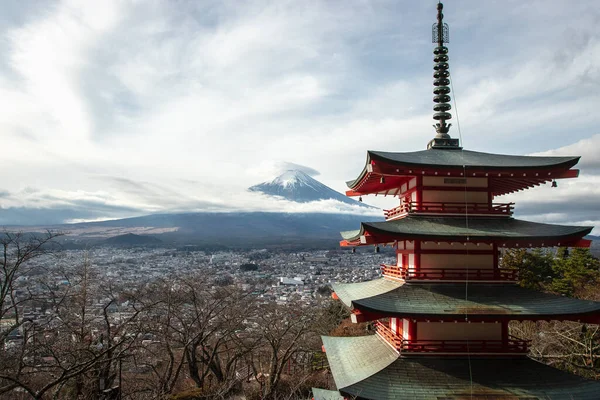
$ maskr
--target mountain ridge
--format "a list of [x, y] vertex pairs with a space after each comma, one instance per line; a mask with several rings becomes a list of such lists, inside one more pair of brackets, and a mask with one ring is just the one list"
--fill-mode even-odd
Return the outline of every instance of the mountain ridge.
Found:
[[107, 238], [98, 244], [102, 245], [118, 247], [143, 246], [147, 246], [158, 245], [163, 242], [155, 236], [145, 235], [140, 235], [132, 233], [126, 233], [126, 234], [114, 236]]
[[357, 214], [256, 212], [237, 212], [233, 213], [195, 212], [197, 213], [159, 214], [115, 220], [55, 226], [69, 231], [68, 235], [62, 238], [65, 242], [78, 243], [95, 243], [114, 236], [119, 236], [118, 242], [122, 242], [127, 233], [135, 233], [139, 235], [155, 237], [165, 245], [178, 245], [185, 244], [221, 246], [232, 248], [260, 248], [266, 246], [281, 246], [299, 248], [307, 247], [322, 248], [337, 248], [341, 239], [340, 232], [359, 228], [362, 221], [383, 219]]

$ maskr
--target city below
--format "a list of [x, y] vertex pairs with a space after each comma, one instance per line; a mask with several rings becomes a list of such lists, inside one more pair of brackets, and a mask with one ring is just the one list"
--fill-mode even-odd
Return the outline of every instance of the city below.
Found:
[[[325, 250], [292, 252], [263, 250], [205, 252], [183, 248], [147, 248], [141, 247], [125, 248], [103, 247], [86, 250], [65, 250], [44, 254], [31, 261], [27, 274], [22, 275], [19, 285], [33, 292], [45, 290], [47, 284], [58, 287], [70, 284], [66, 279], [66, 271], [80, 271], [85, 263], [89, 272], [99, 281], [106, 282], [110, 281], [113, 286], [125, 288], [139, 287], [164, 279], [173, 280], [190, 276], [205, 276], [213, 286], [235, 285], [245, 291], [250, 291], [258, 298], [267, 302], [292, 303], [299, 306], [318, 305], [322, 299], [331, 297], [330, 284], [336, 282], [356, 282], [367, 281], [381, 276], [380, 265], [394, 261], [394, 253], [384, 248], [380, 254], [364, 250], [353, 253], [349, 251], [329, 251]], [[35, 320], [48, 316], [39, 308], [25, 307], [25, 316]], [[116, 313], [129, 312], [126, 301], [120, 304], [113, 304], [110, 310]], [[107, 299], [96, 299], [99, 309], [92, 312], [100, 312]]]

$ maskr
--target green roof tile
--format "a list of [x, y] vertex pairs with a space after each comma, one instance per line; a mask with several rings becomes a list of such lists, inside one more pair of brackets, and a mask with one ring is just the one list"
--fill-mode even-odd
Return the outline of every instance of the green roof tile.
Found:
[[487, 153], [465, 150], [431, 149], [415, 152], [396, 152], [368, 151], [366, 164], [361, 173], [355, 180], [348, 181], [347, 185], [351, 188], [358, 184], [367, 171], [365, 167], [373, 161], [382, 161], [388, 164], [418, 168], [428, 168], [434, 167], [456, 169], [465, 169], [471, 171], [502, 170], [511, 171], [529, 169], [568, 169], [577, 164], [580, 157], [554, 157], [532, 156], [508, 155]]
[[[365, 379], [383, 369], [395, 361], [398, 357], [398, 353], [389, 346], [377, 335], [349, 338], [342, 338], [323, 336], [322, 338], [333, 377], [337, 388], [341, 388], [352, 385]], [[351, 351], [347, 346], [347, 342], [339, 339], [353, 339], [351, 342], [354, 346]], [[339, 351], [344, 348], [347, 351]]]
[[[421, 399], [431, 400], [472, 398], [477, 399], [528, 399], [560, 399], [597, 400], [600, 394], [600, 382], [587, 380], [561, 371], [524, 357], [512, 358], [484, 358], [448, 357], [436, 358], [424, 357], [402, 358], [397, 355], [394, 361], [375, 364], [371, 362], [376, 356], [387, 357], [391, 350], [388, 345], [376, 336], [365, 337], [323, 338], [333, 376], [340, 393], [353, 398], [382, 400]], [[363, 359], [365, 365], [360, 365], [360, 373], [353, 374], [349, 369], [357, 365], [356, 359]], [[368, 373], [368, 376], [348, 385], [346, 384]], [[365, 359], [365, 354], [373, 354]]]
[[346, 306], [350, 307], [352, 306], [351, 302], [356, 299], [366, 298], [376, 296], [396, 289], [403, 285], [403, 283], [386, 279], [378, 279], [369, 281], [351, 284], [332, 284], [332, 288], [339, 298]]
[[431, 149], [413, 152], [396, 152], [368, 151], [368, 157], [372, 160], [380, 160], [395, 164], [427, 166], [452, 167], [462, 168], [499, 169], [548, 168], [554, 168], [561, 166], [565, 168], [569, 168], [575, 165], [579, 160], [580, 156], [561, 156], [557, 157], [512, 155], [488, 153], [465, 150], [451, 150]]
[[562, 238], [582, 237], [591, 232], [594, 227], [558, 225], [539, 223], [520, 220], [512, 218], [484, 217], [439, 217], [410, 215], [401, 219], [382, 222], [362, 222], [360, 230], [343, 232], [342, 237], [346, 240], [357, 240], [366, 231], [388, 235], [396, 236], [400, 239], [452, 239], [460, 241], [468, 239], [475, 240], [499, 240], [503, 239], [536, 240], [558, 240]]
[[513, 284], [495, 284], [473, 283], [443, 283], [433, 284], [397, 282], [382, 278], [367, 282], [347, 284], [334, 284], [333, 289], [342, 302], [348, 306], [361, 310], [408, 317], [444, 317], [469, 314], [477, 314], [478, 318], [487, 318], [491, 319], [509, 316], [520, 319], [535, 317], [558, 315], [576, 317], [600, 314], [600, 302], [582, 300], [539, 292], [523, 288]]

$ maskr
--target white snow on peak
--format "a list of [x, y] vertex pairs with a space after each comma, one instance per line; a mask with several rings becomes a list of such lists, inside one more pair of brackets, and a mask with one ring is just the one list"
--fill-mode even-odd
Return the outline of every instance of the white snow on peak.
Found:
[[313, 179], [305, 173], [299, 170], [288, 170], [271, 181], [271, 184], [279, 185], [285, 188], [306, 185], [312, 187]]
[[271, 181], [252, 186], [249, 190], [255, 192], [260, 192], [267, 195], [283, 197], [284, 198], [300, 204], [309, 202], [333, 200], [338, 202], [350, 204], [357, 207], [368, 207], [357, 202], [332, 189], [320, 182], [301, 170], [293, 169], [289, 169]]

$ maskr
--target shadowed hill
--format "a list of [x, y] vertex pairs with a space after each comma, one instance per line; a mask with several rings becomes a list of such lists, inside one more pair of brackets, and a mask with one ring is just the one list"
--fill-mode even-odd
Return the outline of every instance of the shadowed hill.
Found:
[[140, 246], [146, 246], [159, 245], [163, 242], [161, 240], [154, 236], [139, 235], [131, 233], [127, 233], [129, 234], [120, 235], [108, 238], [98, 243], [100, 245], [115, 246], [119, 247]]

